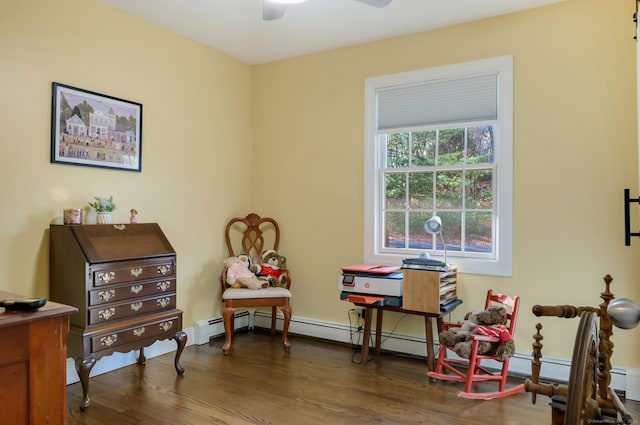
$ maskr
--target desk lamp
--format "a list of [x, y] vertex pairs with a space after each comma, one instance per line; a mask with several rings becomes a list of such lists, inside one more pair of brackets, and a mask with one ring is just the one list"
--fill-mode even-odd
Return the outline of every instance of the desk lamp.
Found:
[[440, 216], [434, 215], [433, 217], [426, 221], [424, 227], [427, 232], [437, 237], [438, 233], [439, 234], [443, 244], [444, 252], [444, 263], [447, 264], [447, 259], [446, 244], [443, 238], [442, 233], [442, 222]]

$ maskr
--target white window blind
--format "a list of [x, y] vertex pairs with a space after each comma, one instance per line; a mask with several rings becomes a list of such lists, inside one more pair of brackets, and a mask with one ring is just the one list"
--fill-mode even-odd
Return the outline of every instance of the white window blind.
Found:
[[[388, 135], [394, 133], [407, 133], [467, 127], [494, 126], [494, 169], [493, 177], [494, 223], [494, 253], [453, 251], [452, 260], [460, 273], [468, 273], [503, 276], [512, 276], [513, 188], [513, 59], [511, 55], [367, 78], [365, 84], [365, 126], [364, 149], [365, 182], [364, 193], [364, 259], [367, 264], [396, 265], [403, 259], [416, 254], [416, 250], [392, 247], [387, 245], [384, 209], [386, 183], [384, 169], [386, 165]], [[408, 139], [408, 145], [402, 148], [410, 152], [412, 140]], [[463, 169], [464, 165], [458, 164], [453, 167]], [[476, 168], [476, 164], [470, 164], [470, 168]], [[408, 207], [405, 212], [412, 214]]]
[[377, 93], [378, 99], [377, 124], [378, 130], [382, 130], [468, 122], [496, 120], [498, 115], [498, 77], [496, 73], [446, 80], [436, 80], [421, 84], [379, 89]]

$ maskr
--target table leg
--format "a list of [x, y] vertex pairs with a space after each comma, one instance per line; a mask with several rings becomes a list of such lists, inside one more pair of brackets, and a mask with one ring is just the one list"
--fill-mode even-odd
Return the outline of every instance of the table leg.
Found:
[[361, 359], [361, 364], [366, 366], [368, 357], [369, 347], [369, 341], [370, 337], [373, 308], [369, 307], [366, 307], [365, 310], [364, 327], [362, 344]]
[[427, 359], [427, 363], [428, 371], [434, 371], [435, 369], [434, 343], [433, 334], [432, 321], [430, 316], [425, 316], [425, 325], [426, 341]]
[[382, 330], [383, 310], [381, 309], [377, 309], [376, 314], [376, 330], [375, 349], [375, 353], [377, 357], [379, 357], [381, 350], [381, 334]]
[[444, 327], [444, 322], [441, 316], [438, 316], [436, 320], [437, 329], [438, 335], [443, 331]]

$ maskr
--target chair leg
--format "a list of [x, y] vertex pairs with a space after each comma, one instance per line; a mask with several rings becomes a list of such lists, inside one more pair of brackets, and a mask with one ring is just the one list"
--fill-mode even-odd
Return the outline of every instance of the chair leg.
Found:
[[[280, 306], [280, 310], [281, 310], [284, 316], [282, 335], [282, 342], [286, 351], [289, 352], [291, 345], [288, 340], [288, 331], [291, 318], [291, 308], [288, 304], [286, 305]], [[271, 316], [274, 318], [271, 320], [275, 320], [275, 314]]]
[[443, 367], [444, 361], [446, 357], [446, 352], [447, 348], [445, 346], [441, 345], [439, 347], [437, 360], [436, 363], [435, 373], [439, 374], [443, 373]]
[[472, 348], [470, 353], [468, 369], [465, 383], [465, 387], [464, 392], [468, 394], [471, 390], [472, 383], [474, 382], [474, 376], [476, 372], [478, 365], [479, 360], [477, 359], [478, 341], [474, 340], [472, 344]]
[[247, 309], [248, 315], [248, 327], [249, 331], [253, 331], [255, 328], [255, 317], [256, 309], [254, 308], [249, 308]]
[[502, 362], [501, 377], [500, 381], [499, 382], [499, 391], [504, 391], [506, 387], [507, 380], [508, 374], [509, 359], [506, 359], [506, 360]]
[[275, 335], [276, 333], [276, 306], [272, 306], [271, 317], [271, 335]]
[[234, 331], [234, 316], [235, 308], [231, 307], [225, 307], [223, 311], [223, 319], [226, 339], [222, 349], [225, 356], [230, 353]]

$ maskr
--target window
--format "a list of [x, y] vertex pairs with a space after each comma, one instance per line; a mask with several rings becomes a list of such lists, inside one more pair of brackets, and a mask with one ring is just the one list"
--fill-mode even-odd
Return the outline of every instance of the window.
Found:
[[[502, 57], [367, 79], [365, 86], [365, 262], [375, 264], [398, 264], [402, 258], [414, 257], [423, 252], [458, 266], [459, 272], [511, 276], [512, 192], [512, 57]], [[442, 233], [435, 236], [425, 231], [424, 223], [435, 214], [442, 219]]]

